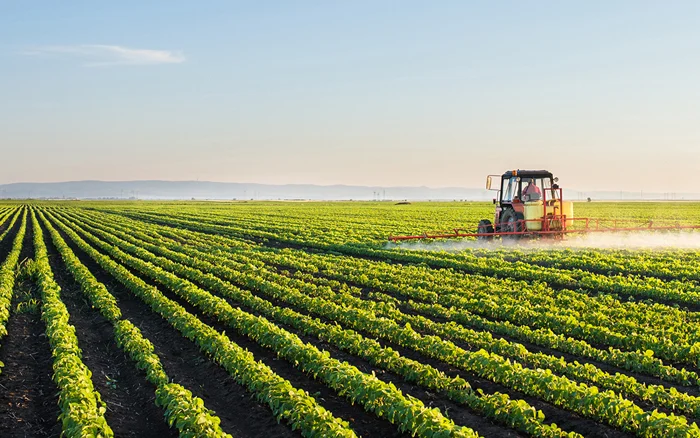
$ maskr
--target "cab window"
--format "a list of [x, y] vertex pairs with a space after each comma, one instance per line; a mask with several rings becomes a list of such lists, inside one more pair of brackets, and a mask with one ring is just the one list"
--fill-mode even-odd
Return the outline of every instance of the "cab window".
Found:
[[502, 202], [512, 202], [514, 198], [519, 198], [519, 177], [512, 177], [508, 179], [503, 179], [502, 184]]

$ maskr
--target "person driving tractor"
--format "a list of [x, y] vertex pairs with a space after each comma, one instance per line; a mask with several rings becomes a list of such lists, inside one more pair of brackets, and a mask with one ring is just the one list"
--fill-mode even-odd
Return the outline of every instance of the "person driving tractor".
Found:
[[541, 190], [536, 184], [533, 179], [529, 179], [526, 187], [523, 191], [523, 201], [530, 201], [539, 200], [541, 197]]

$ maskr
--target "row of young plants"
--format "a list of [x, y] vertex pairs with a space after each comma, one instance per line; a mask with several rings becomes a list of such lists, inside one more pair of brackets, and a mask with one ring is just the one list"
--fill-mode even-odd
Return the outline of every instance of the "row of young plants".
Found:
[[[413, 282], [420, 284], [430, 278], [434, 271], [426, 272], [419, 270], [416, 275], [410, 275], [420, 267], [402, 267], [364, 260], [320, 254], [310, 254], [295, 250], [242, 252], [237, 248], [234, 252], [237, 258], [245, 256], [261, 265], [265, 263], [290, 268], [318, 279], [320, 273], [342, 282], [352, 281], [363, 287], [378, 288], [406, 298], [416, 298], [430, 303], [438, 300], [440, 296], [424, 287], [418, 291], [412, 286]], [[525, 325], [514, 324], [509, 321], [492, 320], [458, 307], [447, 306], [458, 319], [461, 324], [481, 330], [485, 330], [517, 339], [610, 364], [631, 371], [644, 373], [672, 382], [687, 385], [697, 384], [699, 380], [696, 373], [666, 365], [659, 359], [653, 356], [652, 351], [623, 351], [613, 348], [604, 349], [591, 346], [588, 342], [553, 332], [550, 328], [531, 328]], [[188, 231], [161, 227], [156, 235], [166, 235], [181, 240], [185, 239], [191, 244], [197, 244], [205, 253], [215, 253], [224, 258], [230, 257], [230, 240], [217, 236], [194, 234]], [[380, 281], [371, 274], [377, 271], [385, 275]], [[420, 306], [424, 303], [408, 301], [408, 305]], [[491, 298], [482, 296], [478, 298], [491, 303]], [[478, 301], [473, 305], [478, 313], [480, 309]], [[129, 222], [128, 227], [137, 227], [138, 223]], [[430, 305], [422, 305], [421, 310], [430, 309]], [[397, 284], [392, 284], [397, 278], [402, 281]], [[437, 303], [437, 309], [446, 307]], [[463, 283], [461, 287], [469, 287]]]
[[[10, 314], [10, 310], [16, 276], [15, 273], [21, 251], [26, 228], [27, 209], [18, 209], [6, 230], [0, 236], [0, 242], [3, 241], [14, 227], [16, 222], [21, 215], [21, 222], [18, 230], [15, 235], [11, 249], [5, 259], [0, 266], [0, 340], [7, 335], [7, 324]], [[1, 361], [0, 364], [0, 372], [4, 365]]]
[[[579, 381], [592, 383], [604, 389], [611, 389], [625, 396], [631, 396], [680, 413], [700, 417], [700, 400], [685, 393], [659, 385], [643, 385], [632, 377], [617, 373], [613, 375], [603, 371], [591, 364], [570, 363], [561, 358], [541, 353], [533, 353], [520, 344], [515, 344], [502, 339], [494, 339], [489, 332], [479, 332], [451, 323], [438, 323], [419, 315], [407, 314], [393, 307], [380, 307], [375, 310], [377, 315], [390, 317], [400, 324], [409, 324], [424, 333], [432, 333], [444, 338], [466, 342], [472, 349], [482, 349], [505, 356], [535, 368], [545, 368]], [[167, 257], [183, 265], [187, 265], [229, 280], [235, 280], [230, 271], [244, 269], [248, 259], [234, 261], [229, 258], [220, 257], [143, 234], [133, 226], [126, 230], [113, 223], [107, 228], [105, 221], [98, 223], [82, 218], [70, 217], [93, 232], [113, 243], [129, 242], [128, 251], [137, 252], [142, 249]], [[271, 281], [289, 286], [318, 297], [319, 292], [301, 280], [286, 278], [267, 271], [261, 266], [256, 273]], [[425, 305], [409, 302], [410, 309], [419, 311], [429, 307], [428, 314], [450, 321], [460, 322], [452, 318], [455, 312], [440, 305]], [[363, 308], [367, 304], [356, 297], [327, 292], [328, 299], [350, 306]], [[228, 290], [215, 282], [208, 285], [218, 292]], [[166, 262], [171, 270], [178, 266], [175, 262]], [[190, 276], [198, 277], [198, 273], [189, 273]], [[122, 242], [112, 238], [118, 237]]]
[[693, 289], [697, 289], [697, 282], [700, 281], [699, 265], [697, 258], [682, 257], [683, 252], [677, 251], [662, 251], [662, 257], [658, 252], [653, 253], [642, 250], [634, 251], [634, 258], [619, 251], [594, 251], [582, 249], [558, 249], [549, 251], [537, 250], [478, 250], [471, 251], [476, 257], [499, 258], [512, 262], [518, 261], [534, 265], [567, 270], [580, 269], [608, 276], [621, 275], [629, 276], [652, 277], [667, 281], [682, 281], [685, 287], [689, 282], [696, 282], [690, 285]]
[[[468, 275], [468, 285], [464, 284], [464, 276], [460, 274], [464, 267], [464, 260], [457, 261], [444, 258], [445, 254], [377, 249], [363, 245], [334, 245], [297, 239], [295, 235], [287, 236], [277, 233], [250, 230], [239, 227], [216, 225], [174, 218], [159, 221], [202, 232], [229, 235], [235, 237], [254, 235], [273, 241], [319, 249], [335, 253], [388, 261], [389, 264], [406, 263], [418, 265], [420, 272], [410, 279], [399, 276], [402, 286], [410, 282], [409, 286], [413, 288], [424, 285], [433, 290], [435, 283], [426, 281], [432, 277], [438, 277], [439, 286], [453, 284], [456, 291], [466, 291], [466, 295], [472, 295], [476, 288], [487, 288], [490, 301], [502, 306], [518, 306], [527, 301], [531, 321], [534, 316], [538, 321], [538, 327], [550, 328], [558, 333], [572, 325], [584, 325], [592, 330], [595, 338], [586, 340], [600, 344], [624, 347], [629, 344], [624, 338], [644, 337], [634, 349], [652, 350], [659, 356], [667, 359], [696, 365], [700, 357], [700, 315], [659, 304], [627, 303], [607, 295], [590, 297], [585, 293], [568, 290], [554, 290], [547, 286], [547, 275], [541, 276], [533, 269], [519, 281], [510, 281], [508, 276], [523, 276], [511, 266], [492, 267], [486, 260], [475, 258], [473, 265], [482, 275]], [[661, 344], [655, 348], [646, 345], [652, 337], [659, 338]], [[385, 279], [379, 277], [376, 281], [377, 287], [384, 283]], [[580, 337], [582, 330], [577, 333], [564, 333]], [[511, 293], [515, 288], [519, 295], [515, 298]], [[435, 300], [434, 291], [427, 296]], [[405, 271], [406, 266], [398, 266], [401, 271]], [[527, 319], [520, 318], [510, 322], [523, 321]], [[429, 269], [435, 267], [443, 269]]]
[[254, 358], [252, 354], [231, 341], [226, 335], [217, 331], [186, 310], [176, 302], [166, 297], [157, 289], [134, 275], [123, 266], [95, 249], [86, 242], [70, 227], [52, 218], [54, 224], [69, 237], [71, 241], [107, 272], [167, 321], [185, 337], [196, 343], [199, 348], [225, 369], [235, 380], [254, 394], [257, 400], [268, 405], [278, 420], [287, 422], [294, 430], [300, 430], [303, 436], [312, 437], [355, 437], [356, 435], [347, 422], [337, 418], [329, 411], [317, 403], [315, 399], [305, 391], [293, 387], [290, 382], [276, 374], [267, 366]]
[[16, 206], [12, 207], [8, 207], [0, 208], [0, 224], [14, 211], [15, 211], [20, 208], [19, 206]]
[[32, 217], [35, 257], [29, 270], [40, 292], [41, 300], [41, 318], [46, 326], [46, 333], [53, 357], [53, 379], [59, 389], [58, 402], [61, 411], [59, 418], [62, 424], [62, 434], [68, 437], [114, 437], [113, 432], [104, 417], [107, 408], [92, 383], [90, 371], [81, 359], [81, 353], [74, 327], [69, 322], [69, 314], [60, 297], [60, 288], [53, 277], [41, 229], [33, 211]]
[[[309, 215], [310, 210], [302, 206], [302, 210], [293, 211], [296, 206], [287, 204], [282, 208], [270, 208], [264, 205], [246, 206], [250, 208], [235, 208], [235, 223], [243, 225], [252, 230], [265, 230], [265, 223], [277, 223], [282, 231], [288, 230], [294, 233], [300, 238], [309, 239], [322, 235], [329, 243], [340, 243], [354, 241], [359, 243], [384, 239], [395, 229], [408, 221], [412, 222], [410, 229], [416, 232], [424, 231], [430, 220], [421, 220], [416, 223], [416, 219], [400, 218], [391, 219], [380, 213], [371, 217], [354, 217], [350, 214], [339, 214], [336, 208], [327, 209], [326, 206], [317, 204], [313, 210], [314, 214]], [[205, 220], [210, 225], [228, 225], [232, 223], [231, 217], [232, 209], [228, 206], [221, 209], [202, 209], [194, 208], [164, 209], [154, 206], [156, 208], [140, 209], [126, 211], [119, 209], [120, 213], [140, 215], [149, 215], [155, 218], [167, 218], [175, 216], [190, 220], [199, 221]], [[358, 210], [346, 205], [343, 209], [344, 213]]]
[[[13, 213], [15, 215], [21, 212], [22, 208], [20, 207], [16, 207], [12, 208], [7, 208], [0, 211], [0, 226], [6, 224], [7, 226], [5, 230], [0, 233], [0, 242], [11, 228], [14, 223], [14, 218]], [[13, 219], [8, 219], [12, 217]]]
[[[241, 281], [261, 293], [272, 294], [275, 299], [282, 300], [305, 310], [412, 349], [502, 384], [549, 401], [555, 404], [622, 429], [643, 435], [649, 433], [686, 433], [691, 435], [700, 433], [695, 424], [689, 425], [684, 417], [644, 411], [629, 400], [623, 399], [612, 391], [599, 392], [597, 388], [577, 383], [556, 375], [548, 370], [532, 370], [511, 362], [495, 354], [484, 351], [470, 352], [436, 336], [422, 336], [408, 325], [401, 327], [392, 319], [376, 317], [372, 311], [359, 308], [352, 308], [329, 301], [303, 294], [293, 289], [269, 282], [253, 275]], [[103, 244], [105, 250], [111, 249], [111, 244]], [[242, 274], [231, 271], [231, 275]], [[223, 269], [218, 266], [217, 273]]]
[[112, 324], [117, 345], [129, 355], [139, 369], [145, 372], [147, 380], [155, 386], [155, 401], [158, 406], [163, 408], [165, 418], [169, 425], [178, 429], [180, 436], [187, 437], [205, 436], [219, 438], [232, 438], [220, 428], [220, 420], [215, 413], [204, 406], [203, 400], [192, 395], [191, 391], [176, 383], [171, 383], [151, 342], [142, 335], [141, 331], [128, 320], [123, 318], [115, 298], [80, 261], [56, 230], [47, 222], [42, 213], [37, 213], [50, 236], [66, 267], [92, 305]]
[[299, 337], [260, 317], [233, 307], [223, 299], [203, 290], [192, 283], [155, 265], [129, 255], [112, 245], [104, 243], [72, 222], [71, 227], [76, 229], [113, 257], [130, 267], [160, 283], [207, 315], [215, 318], [264, 347], [272, 350], [296, 367], [318, 379], [342, 396], [360, 404], [368, 411], [398, 426], [400, 431], [423, 437], [442, 436], [469, 437], [479, 436], [472, 429], [458, 425], [443, 415], [439, 409], [426, 407], [421, 401], [410, 396], [405, 396], [392, 383], [386, 383], [372, 374], [364, 373], [346, 362], [341, 362], [312, 345], [303, 343]]
[[[143, 232], [130, 228], [130, 234], [140, 239], [135, 239], [124, 233], [116, 231], [114, 235], [165, 258], [156, 259], [138, 251], [140, 257], [172, 272], [177, 270], [190, 280], [203, 285], [209, 290], [217, 293], [266, 317], [329, 343], [342, 350], [362, 358], [374, 365], [403, 377], [406, 381], [418, 384], [431, 390], [440, 392], [453, 401], [464, 404], [480, 414], [533, 436], [550, 437], [576, 435], [563, 431], [555, 425], [543, 424], [544, 414], [531, 406], [523, 400], [511, 400], [505, 393], [485, 394], [481, 391], [472, 389], [468, 383], [459, 377], [451, 378], [429, 365], [403, 357], [393, 349], [384, 347], [376, 341], [365, 337], [354, 331], [345, 329], [336, 324], [328, 324], [288, 308], [280, 307], [222, 280], [217, 277], [228, 272], [219, 269], [225, 260], [215, 259], [216, 265], [204, 260], [207, 256], [196, 251], [182, 249], [175, 251], [166, 248], [171, 246], [164, 241], [149, 237]], [[132, 252], [135, 246], [127, 246], [125, 250]]]
[[0, 233], [0, 242], [4, 241], [5, 238], [10, 234], [14, 227], [17, 221], [22, 215], [26, 208], [21, 208], [12, 209], [5, 212], [0, 219], [0, 224], [6, 223], [5, 230]]
[[[419, 214], [379, 205], [346, 204], [339, 209], [337, 205], [317, 204], [314, 209], [303, 206], [294, 213], [295, 208], [271, 208], [261, 205], [257, 208], [225, 208], [216, 210], [184, 208], [179, 211], [184, 217], [196, 220], [206, 219], [207, 223], [221, 225], [242, 225], [246, 228], [263, 231], [271, 230], [271, 223], [275, 231], [284, 233], [291, 232], [306, 240], [315, 240], [320, 239], [327, 243], [341, 244], [351, 242], [361, 243], [385, 241], [389, 235], [404, 234], [419, 234], [432, 230], [450, 230], [456, 228], [476, 229], [477, 222], [483, 218], [481, 209], [443, 208], [444, 204], [433, 204], [433, 208], [420, 208]], [[236, 220], [231, 220], [233, 212]]]

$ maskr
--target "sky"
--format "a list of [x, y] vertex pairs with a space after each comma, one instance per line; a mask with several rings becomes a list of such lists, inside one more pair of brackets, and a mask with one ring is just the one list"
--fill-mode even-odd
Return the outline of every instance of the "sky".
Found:
[[483, 187], [486, 175], [519, 168], [547, 169], [559, 176], [561, 186], [579, 190], [616, 190], [696, 193], [700, 161], [700, 1], [600, 1], [578, 2], [536, 1], [255, 1], [0, 1], [0, 183], [90, 180], [191, 180], [283, 184], [290, 183], [449, 187]]

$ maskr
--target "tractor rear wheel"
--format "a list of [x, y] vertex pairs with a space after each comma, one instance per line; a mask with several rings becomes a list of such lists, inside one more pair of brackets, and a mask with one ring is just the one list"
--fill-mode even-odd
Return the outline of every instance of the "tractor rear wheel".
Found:
[[[494, 233], [494, 228], [490, 220], [481, 220], [478, 225], [478, 234]], [[477, 241], [490, 241], [493, 239], [493, 235], [489, 236], [477, 236]]]
[[[520, 213], [515, 212], [514, 210], [509, 208], [501, 213], [501, 224], [500, 228], [501, 232], [509, 233], [514, 232], [523, 232], [523, 224], [524, 216]], [[502, 240], [515, 241], [519, 240], [523, 235], [520, 234], [507, 234], [502, 236]]]

